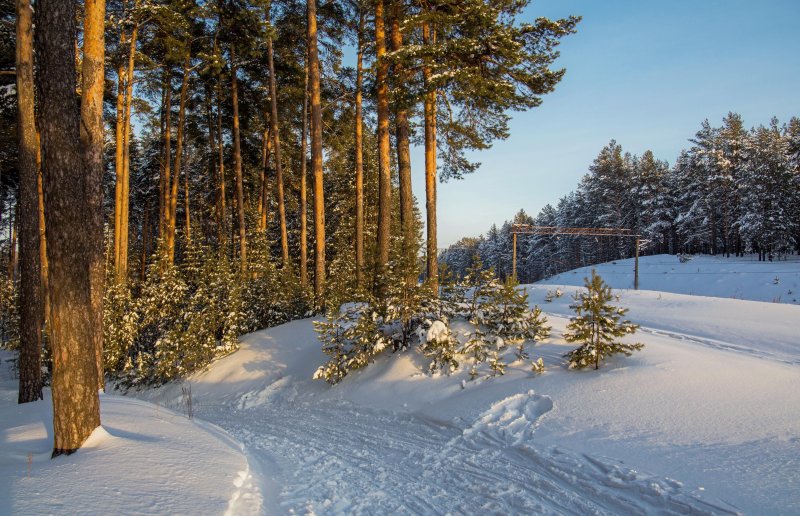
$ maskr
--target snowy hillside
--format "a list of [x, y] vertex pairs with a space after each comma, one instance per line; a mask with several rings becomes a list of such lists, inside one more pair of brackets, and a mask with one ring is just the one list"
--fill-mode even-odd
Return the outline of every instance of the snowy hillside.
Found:
[[[779, 261], [758, 262], [757, 255], [725, 258], [720, 256], [697, 255], [682, 264], [675, 255], [663, 254], [640, 257], [640, 290], [650, 290], [692, 295], [781, 303], [800, 304], [800, 256], [794, 255], [785, 256]], [[632, 289], [634, 285], [634, 259], [625, 259], [577, 269], [548, 278], [538, 283], [543, 284], [583, 286], [583, 277], [589, 276], [593, 267], [613, 289]]]
[[[800, 341], [797, 335], [800, 306], [668, 293], [669, 288], [693, 288], [694, 294], [724, 295], [723, 287], [760, 296], [772, 295], [769, 282], [755, 289], [755, 274], [741, 274], [754, 264], [740, 263], [726, 281], [702, 271], [714, 269], [711, 259], [698, 257], [688, 264], [655, 265], [666, 257], [644, 258], [653, 276], [644, 276], [643, 291], [621, 290], [619, 304], [631, 309], [628, 317], [643, 326], [631, 340], [646, 344], [640, 353], [607, 361], [600, 370], [568, 371], [562, 355], [573, 347], [561, 338], [570, 314], [569, 297], [583, 277], [581, 271], [528, 287], [531, 304], [539, 304], [548, 315], [553, 336], [529, 349], [532, 359], [542, 357], [547, 368], [541, 375], [531, 372], [530, 361], [512, 363], [503, 377], [481, 377], [471, 382], [465, 365], [451, 376], [424, 374], [428, 363], [415, 351], [385, 356], [333, 387], [310, 378], [324, 360], [310, 320], [297, 321], [242, 337], [242, 348], [182, 383], [130, 394], [181, 413], [182, 387], [191, 385], [196, 416], [222, 428], [243, 444], [253, 484], [241, 496], [249, 503], [233, 507], [237, 514], [440, 513], [706, 513], [791, 514], [800, 512]], [[153, 405], [104, 396], [104, 427], [116, 445], [82, 451], [67, 460], [79, 473], [88, 458], [97, 457], [86, 490], [122, 489], [147, 495], [153, 487], [140, 471], [170, 472], [173, 449], [150, 438], [156, 431]], [[226, 476], [247, 469], [234, 453], [218, 460], [218, 448], [198, 443], [208, 459], [192, 458], [183, 473], [170, 475], [168, 485], [184, 482], [187, 489], [234, 493], [242, 478]], [[17, 505], [57, 513], [68, 512], [46, 500], [34, 506], [20, 459], [19, 438], [3, 430], [4, 475], [18, 475], [0, 486]], [[124, 449], [148, 446], [146, 467], [118, 467]], [[199, 430], [213, 428], [166, 411], [164, 418], [200, 432], [183, 439], [209, 438]], [[774, 266], [782, 289], [794, 289], [799, 277], [782, 262]], [[33, 465], [38, 477], [55, 477], [60, 462], [49, 462], [43, 454]], [[109, 402], [132, 404], [125, 409], [133, 429], [123, 431]], [[597, 268], [611, 282], [632, 283], [632, 273], [612, 275], [618, 263]], [[191, 512], [182, 496], [174, 505], [164, 504], [140, 512]], [[5, 402], [2, 409], [4, 423], [17, 407]], [[222, 513], [226, 507], [209, 504], [201, 513]], [[14, 428], [28, 429], [20, 415], [12, 415]], [[687, 274], [670, 280], [665, 266]], [[557, 290], [563, 294], [548, 303], [544, 299]], [[41, 454], [47, 452], [42, 428]]]

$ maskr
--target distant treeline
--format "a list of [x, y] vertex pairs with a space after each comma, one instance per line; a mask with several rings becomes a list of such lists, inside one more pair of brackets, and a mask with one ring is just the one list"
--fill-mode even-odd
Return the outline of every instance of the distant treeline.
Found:
[[[476, 255], [502, 277], [510, 275], [512, 266], [512, 224], [521, 223], [547, 226], [628, 228], [650, 241], [642, 252], [648, 254], [685, 252], [733, 255], [757, 252], [761, 260], [800, 251], [800, 119], [794, 117], [783, 126], [774, 117], [769, 125], [746, 130], [739, 114], [730, 113], [719, 127], [712, 127], [706, 120], [692, 140], [692, 147], [681, 152], [673, 166], [655, 158], [650, 150], [639, 156], [623, 152], [622, 147], [613, 140], [603, 148], [576, 189], [553, 205], [547, 204], [535, 218], [521, 211], [500, 226], [493, 225], [486, 234], [476, 238], [463, 238], [440, 254], [440, 259], [454, 275], [461, 276]], [[629, 238], [519, 235], [517, 252], [518, 278], [521, 282], [532, 282], [576, 267], [632, 256], [635, 242]]]

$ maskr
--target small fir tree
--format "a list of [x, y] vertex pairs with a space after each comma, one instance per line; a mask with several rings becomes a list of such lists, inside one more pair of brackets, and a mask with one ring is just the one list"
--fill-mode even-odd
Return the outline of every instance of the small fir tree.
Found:
[[489, 349], [490, 343], [487, 339], [486, 334], [479, 328], [475, 328], [475, 330], [469, 334], [469, 339], [459, 351], [462, 354], [469, 356], [472, 360], [470, 371], [470, 375], [473, 380], [478, 376], [478, 365], [486, 360], [489, 355]]
[[625, 344], [615, 339], [634, 333], [639, 326], [621, 318], [627, 313], [627, 309], [618, 308], [609, 304], [613, 297], [611, 289], [593, 269], [591, 279], [585, 278], [586, 292], [576, 294], [575, 303], [570, 306], [576, 313], [567, 327], [567, 332], [563, 335], [568, 342], [580, 342], [582, 346], [564, 355], [568, 358], [570, 368], [583, 368], [593, 364], [597, 370], [601, 361], [614, 354], [620, 353], [630, 356], [632, 352], [643, 348], [643, 343]]

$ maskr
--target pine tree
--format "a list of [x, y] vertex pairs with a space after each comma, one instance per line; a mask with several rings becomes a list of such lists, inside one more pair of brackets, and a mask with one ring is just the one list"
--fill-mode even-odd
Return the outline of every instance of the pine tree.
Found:
[[634, 333], [638, 327], [627, 320], [621, 320], [628, 310], [609, 305], [613, 296], [610, 288], [593, 269], [591, 279], [585, 278], [586, 293], [576, 292], [575, 303], [569, 306], [576, 312], [576, 316], [571, 319], [564, 337], [568, 342], [580, 342], [582, 346], [564, 355], [568, 358], [570, 368], [583, 368], [593, 364], [597, 370], [601, 361], [610, 356], [619, 353], [629, 356], [635, 351], [643, 348], [643, 343], [625, 344], [615, 339]]

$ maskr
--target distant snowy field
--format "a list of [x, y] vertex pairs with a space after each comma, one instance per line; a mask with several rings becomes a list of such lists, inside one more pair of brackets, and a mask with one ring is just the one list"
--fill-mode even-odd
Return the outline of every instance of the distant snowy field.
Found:
[[[800, 256], [792, 255], [770, 262], [759, 262], [756, 255], [726, 258], [718, 256], [701, 255], [693, 256], [682, 264], [675, 255], [640, 256], [640, 289], [684, 294], [781, 303], [800, 304]], [[634, 289], [634, 259], [626, 259], [573, 270], [549, 278], [538, 283], [582, 286], [584, 277], [589, 276], [593, 267], [613, 289]]]
[[[632, 339], [645, 343], [645, 349], [629, 358], [613, 358], [596, 371], [568, 371], [561, 356], [572, 347], [561, 338], [568, 321], [570, 297], [589, 269], [528, 286], [531, 304], [540, 304], [554, 329], [549, 340], [528, 348], [532, 359], [543, 357], [547, 369], [540, 376], [530, 372], [530, 361], [511, 363], [504, 377], [470, 380], [465, 366], [451, 376], [425, 374], [426, 362], [417, 352], [385, 357], [333, 387], [310, 377], [324, 360], [310, 320], [297, 321], [242, 337], [242, 348], [181, 384], [131, 394], [150, 403], [105, 395], [100, 446], [49, 462], [44, 410], [17, 408], [9, 382], [3, 384], [0, 416], [0, 512], [72, 514], [68, 504], [58, 505], [49, 488], [99, 501], [86, 512], [159, 513], [200, 513], [287, 514], [574, 513], [578, 514], [679, 513], [799, 514], [800, 502], [800, 308], [787, 299], [800, 283], [800, 263], [700, 257], [681, 265], [673, 255], [642, 258], [642, 291], [619, 290], [619, 305], [631, 308], [628, 317], [643, 327]], [[621, 261], [596, 267], [614, 287], [632, 287], [633, 263]], [[195, 415], [224, 429], [233, 439], [214, 426], [182, 416], [182, 388], [191, 385]], [[36, 451], [29, 480], [25, 458], [28, 447]], [[107, 494], [116, 491], [132, 495], [121, 501]], [[547, 303], [547, 292], [563, 293]], [[170, 506], [168, 492], [180, 491]]]

